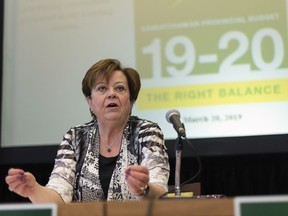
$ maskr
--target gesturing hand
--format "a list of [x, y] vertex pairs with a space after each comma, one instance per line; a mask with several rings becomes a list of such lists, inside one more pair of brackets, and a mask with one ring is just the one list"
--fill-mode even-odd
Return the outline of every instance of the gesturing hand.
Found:
[[137, 165], [130, 165], [132, 166], [128, 166], [125, 171], [125, 179], [128, 185], [129, 190], [131, 194], [136, 195], [142, 195], [144, 192], [146, 186], [148, 185], [149, 181], [149, 172], [147, 168], [143, 166]]
[[27, 172], [22, 171], [24, 170], [11, 168], [11, 169], [8, 170], [8, 174], [5, 179], [6, 182], [9, 186], [9, 190], [18, 194], [24, 197], [28, 197], [34, 192], [34, 188], [36, 184], [36, 180], [34, 176], [31, 173]]

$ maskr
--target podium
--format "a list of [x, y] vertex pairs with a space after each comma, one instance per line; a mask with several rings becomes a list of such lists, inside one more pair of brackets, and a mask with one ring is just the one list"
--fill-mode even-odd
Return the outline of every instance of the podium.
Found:
[[269, 216], [273, 215], [282, 216], [286, 216], [288, 211], [288, 195], [246, 196], [231, 198], [223, 198], [219, 199], [212, 195], [201, 198], [183, 198], [175, 197], [175, 199], [141, 200], [143, 201], [122, 201], [100, 202], [73, 203], [67, 204], [46, 203], [38, 204], [25, 203], [19, 204], [4, 204], [0, 205], [0, 215], [23, 216], [80, 216], [152, 216], [176, 216], [257, 216]]
[[158, 216], [176, 216], [174, 215], [181, 216], [233, 216], [233, 199], [226, 198], [222, 199], [194, 199], [176, 198], [178, 199], [159, 200], [127, 201], [121, 202], [121, 201], [87, 203], [78, 203], [64, 204], [58, 205], [58, 216], [77, 216], [81, 215], [86, 216], [145, 216], [149, 215]]

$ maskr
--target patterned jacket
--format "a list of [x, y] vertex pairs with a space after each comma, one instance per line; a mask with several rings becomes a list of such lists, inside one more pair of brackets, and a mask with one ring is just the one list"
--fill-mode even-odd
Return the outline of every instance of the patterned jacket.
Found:
[[[57, 153], [54, 167], [46, 187], [51, 188], [57, 192], [66, 203], [70, 202], [95, 201], [104, 199], [104, 194], [100, 184], [99, 173], [99, 154], [100, 150], [99, 145], [100, 141], [97, 120], [92, 120], [91, 122], [71, 128], [64, 136]], [[137, 198], [128, 191], [128, 187], [125, 181], [124, 171], [127, 166], [132, 165], [140, 164], [148, 168], [149, 172], [150, 183], [159, 184], [166, 192], [168, 189], [168, 182], [170, 169], [169, 164], [167, 150], [165, 145], [162, 131], [158, 125], [148, 120], [141, 119], [135, 116], [130, 116], [124, 130], [121, 147], [111, 179], [109, 187], [107, 200], [134, 200]]]

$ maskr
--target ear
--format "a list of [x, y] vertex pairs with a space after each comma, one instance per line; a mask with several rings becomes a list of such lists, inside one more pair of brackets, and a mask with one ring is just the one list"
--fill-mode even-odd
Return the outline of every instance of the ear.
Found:
[[87, 96], [86, 99], [87, 102], [90, 109], [91, 109], [92, 103], [92, 101], [91, 96]]

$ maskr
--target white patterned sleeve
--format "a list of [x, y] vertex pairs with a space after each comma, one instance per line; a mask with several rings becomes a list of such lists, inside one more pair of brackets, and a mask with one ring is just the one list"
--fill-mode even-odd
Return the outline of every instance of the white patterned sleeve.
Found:
[[72, 129], [67, 133], [65, 134], [57, 152], [57, 155], [55, 161], [54, 167], [53, 169], [46, 187], [54, 190], [61, 196], [65, 203], [68, 203], [72, 201], [73, 191], [73, 187], [75, 179], [75, 173], [76, 165], [75, 152], [72, 146], [72, 141], [73, 133]]
[[140, 130], [139, 135], [139, 140], [142, 146], [142, 160], [141, 165], [148, 167], [149, 173], [150, 182], [161, 186], [166, 193], [168, 190], [168, 183], [170, 171], [168, 156], [167, 149], [165, 145], [164, 140], [163, 133], [160, 128], [157, 124], [153, 124], [149, 126], [144, 126], [145, 130]]

